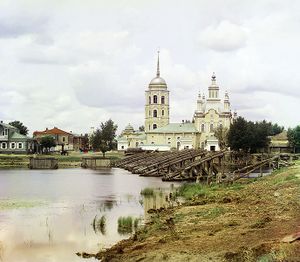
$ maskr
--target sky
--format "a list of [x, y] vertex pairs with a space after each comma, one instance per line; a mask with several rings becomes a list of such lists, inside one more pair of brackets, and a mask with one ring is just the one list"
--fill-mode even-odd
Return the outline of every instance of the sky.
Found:
[[265, 119], [286, 127], [293, 127], [300, 124], [300, 117], [297, 109], [300, 104], [300, 77], [299, 71], [300, 43], [300, 1], [294, 0], [281, 1], [213, 0], [158, 1], [130, 0], [123, 1], [105, 0], [35, 0], [0, 0], [0, 120], [6, 122], [17, 120], [23, 122], [31, 132], [56, 126], [66, 131], [77, 133], [85, 133], [110, 118], [117, 124], [119, 133], [130, 122], [136, 129], [144, 123], [145, 90], [156, 73], [157, 50], [160, 49], [160, 66], [161, 76], [166, 80], [170, 94], [170, 122], [179, 122], [184, 119], [191, 120], [195, 110], [198, 93], [207, 92], [212, 73], [216, 73], [221, 99], [228, 90], [232, 109], [248, 120], [257, 121]]

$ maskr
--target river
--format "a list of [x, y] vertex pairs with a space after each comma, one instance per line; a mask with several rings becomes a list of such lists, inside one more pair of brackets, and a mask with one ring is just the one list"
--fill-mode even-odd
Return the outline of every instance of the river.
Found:
[[[108, 247], [120, 240], [129, 237], [130, 233], [118, 232], [118, 218], [122, 216], [131, 216], [135, 218], [140, 218], [140, 224], [145, 220], [146, 210], [150, 208], [163, 206], [168, 204], [165, 200], [165, 196], [172, 187], [172, 183], [162, 182], [160, 178], [153, 178], [140, 177], [121, 169], [114, 168], [101, 170], [79, 169], [39, 170], [14, 169], [0, 170], [0, 262], [56, 262], [96, 261], [92, 259], [84, 259], [76, 255], [76, 252], [82, 252], [95, 253], [102, 248]], [[156, 198], [142, 197], [140, 193], [145, 187], [160, 188], [160, 194], [156, 194]], [[105, 216], [105, 226], [97, 227], [97, 220]]]

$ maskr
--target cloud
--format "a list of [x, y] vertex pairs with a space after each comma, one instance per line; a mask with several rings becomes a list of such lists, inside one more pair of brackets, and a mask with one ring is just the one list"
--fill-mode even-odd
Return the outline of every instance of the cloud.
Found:
[[6, 13], [2, 10], [0, 13], [0, 38], [13, 38], [28, 34], [35, 34], [42, 33], [47, 27], [49, 20], [47, 16], [29, 14], [25, 14], [17, 13], [11, 15]]
[[144, 123], [144, 93], [156, 71], [156, 47], [161, 46], [161, 75], [166, 80], [170, 94], [171, 121], [191, 119], [195, 109], [198, 91], [207, 92], [212, 72], [216, 72], [222, 98], [225, 90], [229, 91], [232, 107], [251, 120], [266, 118], [284, 125], [296, 125], [299, 121], [295, 109], [300, 97], [299, 88], [300, 76], [297, 71], [299, 67], [300, 46], [298, 11], [299, 3], [295, 1], [293, 8], [279, 1], [263, 1], [257, 4], [252, 1], [228, 1], [226, 5], [218, 1], [189, 1], [178, 5], [168, 0], [162, 3], [154, 2], [111, 3], [106, 1], [93, 1], [85, 3], [81, 1], [67, 1], [63, 3], [47, 0], [42, 3], [35, 1], [20, 1], [13, 5], [0, 3], [0, 110], [3, 120], [18, 120], [28, 123], [28, 127], [32, 130], [55, 126], [76, 132], [87, 132], [90, 126], [95, 126], [110, 117], [122, 128], [129, 122], [136, 127]]
[[245, 46], [247, 38], [245, 29], [241, 26], [230, 22], [225, 20], [216, 25], [211, 25], [209, 26], [199, 33], [199, 37], [198, 40], [200, 44], [206, 47], [215, 51], [225, 52], [239, 49]]

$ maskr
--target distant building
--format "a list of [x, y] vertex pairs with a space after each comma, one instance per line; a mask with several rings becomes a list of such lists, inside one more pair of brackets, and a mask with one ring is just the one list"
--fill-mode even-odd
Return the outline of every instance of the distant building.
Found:
[[290, 147], [287, 135], [287, 131], [284, 131], [276, 135], [270, 137], [270, 141], [269, 148], [270, 152], [281, 153], [289, 153], [293, 152], [293, 149]]
[[8, 124], [3, 123], [3, 121], [0, 121], [0, 153], [26, 153], [30, 151], [32, 140], [32, 139], [24, 135], [20, 134], [20, 133], [19, 129], [15, 127]]
[[199, 93], [197, 101], [197, 107], [194, 113], [192, 121], [182, 121], [182, 123], [170, 123], [169, 93], [166, 82], [160, 75], [159, 57], [158, 57], [156, 77], [152, 79], [145, 93], [145, 132], [135, 131], [131, 125], [128, 125], [118, 138], [118, 150], [125, 150], [128, 148], [139, 148], [151, 150], [158, 150], [165, 151], [173, 148], [179, 150], [187, 148], [202, 148], [212, 151], [219, 150], [218, 140], [214, 135], [214, 130], [219, 127], [229, 128], [234, 116], [232, 115], [230, 106], [229, 95], [225, 92], [224, 100], [221, 100], [219, 93], [219, 87], [216, 82], [216, 77], [213, 73], [211, 85], [208, 88], [208, 98], [206, 99], [204, 94]]
[[40, 142], [41, 138], [45, 136], [51, 136], [54, 138], [56, 145], [52, 150], [55, 151], [62, 151], [66, 150], [67, 151], [74, 150], [78, 150], [83, 147], [82, 146], [82, 142], [83, 140], [81, 135], [77, 135], [72, 133], [73, 132], [67, 132], [56, 127], [55, 127], [51, 129], [46, 128], [44, 131], [35, 131], [33, 134], [34, 139]]

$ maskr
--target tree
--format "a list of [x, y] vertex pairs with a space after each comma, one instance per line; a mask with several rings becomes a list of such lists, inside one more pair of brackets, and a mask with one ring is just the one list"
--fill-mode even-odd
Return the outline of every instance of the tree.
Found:
[[143, 124], [141, 127], [140, 125], [138, 129], [140, 130], [138, 131], [144, 132], [145, 130], [145, 128]]
[[232, 150], [236, 150], [237, 151], [241, 149], [247, 152], [250, 148], [250, 144], [249, 142], [251, 138], [250, 135], [248, 122], [242, 117], [238, 117], [238, 118], [234, 120], [230, 127], [228, 134], [228, 144]]
[[263, 149], [267, 147], [270, 141], [269, 137], [271, 130], [271, 124], [265, 121], [257, 122], [248, 121], [241, 117], [238, 117], [231, 125], [228, 134], [228, 143], [231, 148], [232, 149], [237, 151], [242, 150], [246, 152], [256, 152], [261, 149]]
[[89, 149], [89, 135], [88, 134], [84, 134], [84, 136], [82, 138], [82, 146], [83, 146], [82, 150], [86, 150]]
[[218, 127], [214, 130], [214, 134], [217, 139], [218, 139], [219, 145], [219, 146], [221, 150], [226, 148], [228, 144], [228, 129], [223, 127], [224, 126], [220, 126]]
[[26, 126], [24, 126], [22, 122], [16, 120], [14, 121], [9, 123], [9, 125], [16, 127], [19, 130], [20, 134], [25, 135], [27, 135], [29, 130], [28, 129]]
[[40, 146], [42, 147], [42, 151], [44, 149], [46, 149], [46, 152], [49, 152], [51, 147], [55, 147], [56, 146], [55, 139], [51, 136], [45, 136], [43, 137], [42, 137], [40, 141]]
[[105, 156], [105, 152], [106, 152], [113, 149], [115, 145], [114, 140], [115, 140], [117, 127], [111, 119], [110, 119], [104, 123], [103, 122], [100, 124], [100, 128], [97, 129], [95, 133], [91, 136], [91, 143], [94, 150], [100, 150], [102, 153], [104, 158]]
[[287, 134], [289, 143], [292, 148], [293, 146], [293, 149], [294, 153], [298, 151], [300, 147], [300, 125], [299, 125], [294, 128], [289, 128]]
[[284, 128], [283, 126], [279, 126], [277, 123], [273, 124], [271, 122], [271, 132], [270, 134], [271, 136], [276, 135], [282, 132], [283, 132]]

